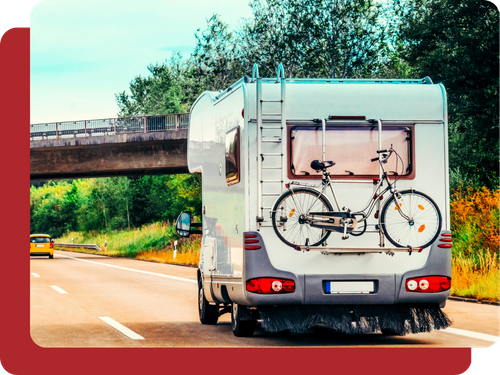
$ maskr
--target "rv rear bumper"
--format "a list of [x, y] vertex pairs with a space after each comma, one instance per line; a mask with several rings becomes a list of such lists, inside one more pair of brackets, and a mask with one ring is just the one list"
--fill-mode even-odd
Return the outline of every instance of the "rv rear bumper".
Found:
[[[245, 251], [245, 262], [243, 280], [243, 285], [248, 280], [261, 277], [273, 277], [293, 280], [295, 284], [295, 292], [279, 294], [261, 294], [244, 291], [246, 301], [242, 304], [255, 306], [264, 305], [292, 305], [296, 304], [307, 305], [380, 305], [395, 304], [420, 305], [437, 304], [443, 308], [450, 293], [450, 290], [432, 293], [410, 292], [406, 290], [405, 281], [410, 278], [428, 276], [444, 276], [451, 277], [451, 248], [439, 248], [436, 243], [428, 248], [429, 256], [425, 265], [421, 268], [398, 274], [334, 274], [302, 275], [273, 268], [264, 245], [260, 250]], [[335, 288], [336, 285], [348, 285], [353, 282], [366, 287], [359, 288], [355, 291], [340, 291]], [[252, 232], [260, 236], [258, 232]], [[442, 231], [446, 233], [450, 231]]]

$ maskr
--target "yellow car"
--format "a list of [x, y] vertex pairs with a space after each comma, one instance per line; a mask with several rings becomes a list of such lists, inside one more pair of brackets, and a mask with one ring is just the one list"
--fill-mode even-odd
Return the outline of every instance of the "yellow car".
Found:
[[53, 243], [49, 235], [43, 234], [31, 234], [30, 237], [30, 256], [47, 256], [51, 259], [53, 259], [54, 249]]

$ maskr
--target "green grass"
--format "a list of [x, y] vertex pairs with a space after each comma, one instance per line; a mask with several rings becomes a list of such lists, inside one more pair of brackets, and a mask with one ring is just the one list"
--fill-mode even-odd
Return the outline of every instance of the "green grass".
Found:
[[[107, 255], [136, 258], [139, 253], [153, 251], [161, 250], [171, 245], [177, 237], [173, 226], [162, 223], [156, 223], [145, 225], [140, 228], [129, 230], [99, 232], [93, 231], [87, 233], [77, 232], [70, 232], [59, 238], [54, 242], [59, 243], [71, 243], [72, 238], [74, 244], [98, 244], [104, 252], [105, 241], [107, 241]], [[88, 253], [94, 251], [84, 251]]]

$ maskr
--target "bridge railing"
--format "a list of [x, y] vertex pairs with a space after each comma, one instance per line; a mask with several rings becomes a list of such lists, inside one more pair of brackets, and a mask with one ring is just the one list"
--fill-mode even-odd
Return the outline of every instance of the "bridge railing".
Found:
[[84, 137], [131, 132], [143, 132], [145, 133], [158, 131], [187, 129], [189, 125], [189, 113], [183, 113], [181, 114], [170, 114], [164, 115], [98, 119], [94, 120], [86, 120], [33, 124], [30, 125], [30, 140], [53, 139], [79, 137]]

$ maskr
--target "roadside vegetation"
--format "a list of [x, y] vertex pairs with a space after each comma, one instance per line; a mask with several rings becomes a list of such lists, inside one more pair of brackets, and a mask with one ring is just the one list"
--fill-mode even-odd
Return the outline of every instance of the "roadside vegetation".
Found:
[[[431, 0], [391, 0], [384, 2], [372, 0], [249, 0], [254, 18], [242, 20], [237, 30], [231, 30], [221, 17], [215, 14], [207, 20], [206, 28], [196, 31], [196, 47], [187, 59], [175, 52], [166, 62], [148, 65], [149, 76], [134, 76], [127, 89], [115, 95], [119, 117], [187, 112], [201, 92], [223, 90], [245, 75], [251, 74], [253, 64], [257, 62], [261, 77], [274, 77], [279, 63], [284, 64], [286, 76], [296, 78], [355, 78], [420, 79], [426, 76], [445, 87], [448, 101], [449, 159], [450, 171], [453, 271], [452, 294], [488, 300], [499, 300], [499, 91], [498, 59], [499, 55], [499, 12], [492, 3], [481, 0], [453, 1]], [[32, 183], [30, 194], [30, 233], [48, 233], [62, 242], [89, 243], [104, 246], [104, 240], [108, 241], [108, 255], [133, 257], [147, 260], [194, 265], [198, 263], [200, 238], [180, 241], [177, 256], [173, 259], [172, 243], [177, 238], [171, 225], [181, 211], [190, 210], [198, 219], [201, 214], [201, 175], [120, 177], [67, 181]]]
[[458, 296], [471, 297], [479, 299], [498, 301], [500, 288], [499, 277], [499, 189], [492, 191], [484, 187], [480, 188], [466, 187], [460, 185], [453, 193], [451, 199], [451, 227], [453, 239], [452, 256], [452, 293]]
[[[195, 266], [199, 263], [201, 236], [197, 235], [193, 235], [189, 239], [179, 238], [175, 233], [175, 228], [169, 223], [160, 223], [158, 222], [129, 230], [96, 231], [82, 232], [69, 232], [62, 236], [56, 239], [56, 243], [66, 243], [85, 244], [96, 244], [100, 246], [101, 251], [83, 249], [65, 248], [61, 246], [56, 246], [56, 249], [99, 254], [110, 256], [132, 258], [153, 261], [161, 263], [168, 263]], [[177, 240], [177, 250], [174, 259], [174, 241]]]

